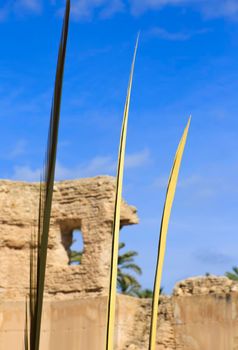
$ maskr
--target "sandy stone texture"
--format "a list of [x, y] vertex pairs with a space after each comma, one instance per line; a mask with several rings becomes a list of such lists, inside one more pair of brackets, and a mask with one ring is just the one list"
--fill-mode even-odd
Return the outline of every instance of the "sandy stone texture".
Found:
[[[46, 290], [46, 297], [60, 298], [64, 299], [88, 295], [89, 293], [102, 294], [107, 293], [111, 248], [111, 240], [115, 190], [115, 180], [111, 177], [99, 177], [79, 180], [56, 182], [54, 188], [53, 202], [47, 263]], [[29, 287], [29, 250], [31, 233], [37, 230], [37, 223], [39, 199], [39, 183], [0, 181], [0, 298], [14, 300], [20, 299], [26, 295]], [[69, 259], [67, 252], [72, 242], [72, 232], [76, 229], [81, 230], [84, 243], [84, 251], [81, 266], [68, 266]], [[121, 227], [138, 223], [136, 208], [130, 206], [123, 201], [121, 213]]]
[[[115, 193], [115, 180], [111, 177], [104, 176], [87, 179], [56, 182], [54, 188], [54, 196], [49, 240], [41, 348], [45, 350], [83, 349], [90, 350], [105, 350], [105, 331], [110, 260], [111, 256], [112, 228]], [[210, 276], [202, 276], [188, 279], [177, 283], [171, 296], [161, 296], [159, 307], [157, 341], [156, 350], [238, 350], [238, 284], [224, 277]], [[29, 291], [29, 259], [31, 234], [37, 229], [39, 194], [39, 183], [14, 182], [3, 180], [0, 183], [0, 349], [22, 349], [25, 319], [25, 298]], [[151, 300], [134, 298], [118, 294], [115, 333], [115, 350], [147, 350], [148, 346], [151, 310]], [[69, 266], [68, 251], [72, 243], [72, 234], [75, 229], [81, 230], [84, 243], [84, 250], [81, 264], [77, 266]], [[138, 223], [137, 209], [123, 201], [121, 213], [121, 227]]]

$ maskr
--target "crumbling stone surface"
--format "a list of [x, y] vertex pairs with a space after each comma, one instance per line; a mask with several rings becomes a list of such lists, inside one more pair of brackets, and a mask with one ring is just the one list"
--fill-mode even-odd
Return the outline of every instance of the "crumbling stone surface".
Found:
[[[238, 283], [230, 280], [222, 276], [207, 276], [202, 277], [198, 276], [177, 283], [172, 296], [161, 296], [160, 299], [157, 330], [157, 335], [156, 350], [231, 350], [238, 349]], [[138, 300], [137, 311], [133, 319], [134, 321], [126, 336], [128, 342], [118, 349], [141, 350], [147, 350], [149, 341], [149, 331], [151, 312], [151, 300]]]
[[[137, 310], [134, 319], [133, 325], [131, 331], [127, 335], [127, 342], [121, 350], [127, 349], [132, 350], [147, 350], [149, 342], [149, 332], [151, 320], [151, 308], [152, 304], [150, 299], [139, 299], [138, 301]], [[171, 297], [162, 295], [160, 298], [158, 317], [157, 345], [156, 350], [162, 350], [169, 349], [171, 350], [176, 349], [175, 344], [175, 340], [173, 322], [174, 318], [173, 311], [173, 305]]]
[[[56, 182], [54, 188], [52, 215], [49, 239], [46, 282], [46, 297], [50, 297], [66, 299], [85, 295], [89, 293], [102, 294], [107, 293], [111, 248], [111, 238], [115, 192], [115, 180], [111, 177], [105, 176], [96, 178], [68, 181]], [[0, 299], [20, 299], [25, 296], [29, 287], [29, 249], [31, 232], [37, 228], [37, 221], [39, 198], [39, 183], [15, 182], [4, 180], [0, 182], [0, 290]], [[81, 230], [84, 242], [84, 252], [80, 266], [68, 266], [68, 250], [72, 241], [72, 233], [76, 228]], [[121, 213], [121, 226], [134, 224], [138, 223], [137, 210], [123, 201]]]
[[185, 296], [198, 295], [219, 294], [224, 294], [238, 291], [238, 286], [237, 282], [231, 280], [224, 276], [216, 276], [211, 275], [207, 276], [201, 276], [189, 278], [185, 280], [178, 282], [175, 286], [173, 292], [173, 296]]
[[[55, 183], [49, 243], [45, 295], [45, 306], [42, 341], [42, 350], [54, 349], [62, 350], [68, 347], [72, 350], [78, 349], [79, 338], [83, 349], [89, 350], [104, 349], [107, 299], [111, 245], [111, 238], [115, 192], [115, 180], [110, 177], [95, 177], [97, 178], [59, 182]], [[225, 277], [208, 276], [190, 278], [177, 283], [171, 296], [160, 296], [156, 350], [238, 350], [238, 284]], [[16, 349], [23, 339], [25, 309], [25, 297], [29, 290], [29, 251], [31, 232], [36, 229], [39, 195], [39, 184], [35, 183], [5, 181], [0, 181], [0, 350], [7, 348]], [[148, 350], [151, 310], [151, 300], [134, 298], [126, 296], [118, 296], [117, 301], [116, 338], [115, 350]], [[84, 251], [81, 264], [77, 266], [68, 266], [68, 251], [72, 242], [72, 233], [76, 228], [81, 230], [84, 242]], [[121, 215], [121, 226], [139, 223], [136, 209], [123, 201]]]

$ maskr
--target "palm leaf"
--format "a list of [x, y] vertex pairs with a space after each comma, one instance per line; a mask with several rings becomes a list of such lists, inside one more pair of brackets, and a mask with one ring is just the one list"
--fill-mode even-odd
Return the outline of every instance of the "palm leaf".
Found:
[[[34, 231], [31, 233], [30, 252], [30, 296], [29, 300], [30, 318], [30, 349], [33, 349], [34, 340], [35, 332], [35, 311], [36, 305], [37, 273], [37, 269], [39, 257], [39, 249], [38, 245], [36, 231], [34, 227]], [[40, 191], [39, 208], [41, 205], [41, 184], [40, 187]], [[39, 222], [38, 225], [39, 227]]]
[[238, 276], [235, 274], [228, 272], [227, 271], [225, 275], [227, 275], [225, 276], [234, 281], [238, 281]]
[[128, 286], [126, 287], [132, 286], [136, 286], [134, 285], [140, 286], [140, 285], [134, 276], [133, 276], [129, 274], [123, 274], [121, 277], [121, 282], [122, 280], [124, 284]]
[[125, 264], [120, 268], [123, 269], [129, 269], [140, 275], [142, 274], [142, 270], [141, 269], [137, 264], [131, 263], [129, 264]]
[[58, 137], [62, 89], [65, 59], [68, 31], [70, 8], [70, 0], [67, 0], [58, 57], [54, 93], [52, 105], [46, 155], [43, 180], [40, 185], [39, 211], [38, 226], [37, 241], [35, 235], [31, 238], [30, 278], [30, 350], [39, 350], [42, 312], [45, 278], [47, 255], [48, 241], [53, 193]]
[[139, 37], [138, 35], [134, 53], [129, 82], [128, 89], [125, 106], [122, 126], [118, 159], [118, 164], [116, 186], [115, 203], [114, 216], [112, 236], [112, 248], [111, 261], [110, 278], [109, 293], [107, 309], [107, 323], [106, 346], [106, 350], [113, 350], [114, 335], [115, 315], [116, 302], [117, 280], [117, 269], [118, 257], [119, 241], [120, 219], [120, 215], [122, 196], [123, 175], [124, 169], [125, 151], [126, 145], [127, 127], [131, 93], [134, 69], [137, 50]]
[[120, 242], [119, 245], [119, 250], [124, 248], [125, 247], [125, 243], [124, 242]]
[[233, 272], [227, 272], [225, 273], [226, 277], [227, 277], [232, 280], [237, 281], [238, 281], [238, 267], [235, 266], [232, 268]]
[[141, 286], [134, 276], [133, 276], [129, 274], [124, 274], [119, 271], [118, 270], [117, 283], [121, 293], [124, 294], [137, 296], [141, 287]]
[[138, 297], [141, 298], [152, 298], [153, 296], [153, 291], [149, 289], [145, 289], [143, 290], [139, 290], [137, 294]]
[[155, 350], [156, 342], [156, 333], [157, 325], [158, 309], [161, 281], [163, 265], [165, 253], [167, 233], [170, 216], [173, 202], [175, 194], [178, 177], [183, 154], [185, 146], [189, 128], [191, 118], [190, 117], [178, 147], [173, 165], [168, 184], [163, 214], [161, 223], [160, 234], [159, 246], [158, 248], [157, 265], [154, 284], [151, 323], [149, 343], [149, 350]]
[[26, 296], [25, 311], [25, 320], [24, 337], [24, 350], [29, 350], [29, 346], [28, 329], [28, 303], [27, 298]]
[[127, 251], [127, 252], [119, 256], [119, 260], [124, 261], [133, 261], [133, 258], [136, 256], [138, 256], [138, 252], [134, 251]]
[[69, 260], [69, 264], [76, 263], [81, 264], [82, 256], [83, 256], [83, 252], [81, 251], [76, 251], [72, 250], [70, 253]]

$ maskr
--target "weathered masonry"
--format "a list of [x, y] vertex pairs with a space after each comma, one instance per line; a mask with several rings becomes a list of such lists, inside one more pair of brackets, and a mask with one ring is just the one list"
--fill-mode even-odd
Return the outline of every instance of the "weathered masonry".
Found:
[[[104, 350], [106, 311], [111, 244], [111, 237], [114, 201], [114, 179], [110, 177], [95, 177], [97, 178], [59, 182], [55, 184], [52, 217], [49, 244], [47, 274], [42, 329], [41, 350]], [[157, 350], [238, 350], [238, 285], [224, 277], [209, 276], [193, 278], [180, 282], [176, 285], [172, 296], [162, 296], [159, 308], [159, 318], [157, 340]], [[25, 299], [29, 286], [29, 249], [31, 232], [36, 228], [36, 220], [38, 212], [39, 184], [22, 182], [0, 181], [0, 350], [23, 350], [23, 333], [25, 321]], [[115, 350], [147, 350], [151, 305], [151, 301], [119, 295], [117, 299], [117, 308]], [[84, 247], [82, 261], [79, 266], [69, 266], [67, 252], [72, 243], [72, 233], [76, 228], [82, 232]], [[121, 226], [139, 223], [136, 209], [122, 202]]]
[[[110, 254], [114, 199], [114, 179], [110, 177], [98, 177], [91, 179], [59, 182], [55, 184], [50, 233], [46, 285], [46, 295], [56, 297], [71, 298], [77, 295], [84, 296], [90, 293], [106, 293], [108, 286], [108, 277], [110, 261]], [[38, 227], [36, 221], [38, 214], [39, 190], [39, 184], [22, 182], [0, 181], [0, 293], [1, 299], [16, 299], [25, 297], [29, 287], [29, 249], [31, 232]], [[79, 228], [83, 234], [84, 250], [81, 264], [77, 266], [68, 266], [69, 259], [67, 252], [72, 242], [72, 231]], [[138, 223], [136, 209], [123, 202], [122, 207], [121, 226]]]

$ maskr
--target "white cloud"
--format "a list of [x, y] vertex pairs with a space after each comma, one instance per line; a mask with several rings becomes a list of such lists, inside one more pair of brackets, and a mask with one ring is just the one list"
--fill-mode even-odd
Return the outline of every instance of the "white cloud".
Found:
[[114, 162], [110, 156], [100, 156], [92, 158], [89, 162], [81, 164], [71, 168], [65, 166], [59, 162], [57, 162], [56, 169], [56, 178], [59, 179], [63, 179], [91, 177], [104, 174], [107, 175], [114, 175], [116, 170], [116, 162]]
[[159, 38], [171, 41], [185, 41], [189, 39], [190, 39], [191, 35], [187, 33], [177, 32], [169, 32], [163, 28], [157, 27], [155, 27], [148, 31], [148, 35], [150, 36], [159, 37]]
[[[194, 174], [190, 175], [179, 178], [177, 187], [185, 193], [189, 194], [189, 197], [192, 193], [192, 197], [198, 200], [210, 199], [215, 198], [222, 195], [231, 195], [238, 192], [235, 185], [236, 181], [236, 177], [233, 177], [232, 173], [223, 173], [218, 175], [204, 172], [204, 175]], [[153, 185], [158, 188], [166, 189], [168, 182], [168, 178], [161, 176], [155, 180]]]
[[130, 0], [131, 10], [134, 15], [138, 15], [148, 10], [158, 10], [166, 6], [171, 5], [180, 5], [188, 3], [194, 3], [196, 0], [195, 1], [191, 0]]
[[157, 178], [156, 178], [154, 182], [153, 181], [153, 186], [160, 189], [165, 189], [167, 187], [168, 183], [168, 178], [165, 177], [165, 176], [161, 176]]
[[93, 15], [95, 10], [99, 11], [99, 17], [104, 18], [111, 17], [116, 13], [123, 11], [124, 7], [124, 3], [123, 0], [74, 0], [72, 3], [72, 16], [76, 19], [90, 19]]
[[[110, 156], [97, 156], [85, 164], [81, 164], [73, 168], [68, 168], [64, 166], [58, 162], [56, 168], [56, 179], [75, 178], [90, 177], [100, 175], [116, 175], [117, 165], [117, 161]], [[136, 153], [128, 154], [125, 159], [125, 169], [132, 169], [142, 167], [147, 164], [150, 159], [149, 153], [150, 152], [146, 149]]]
[[159, 27], [154, 27], [147, 31], [149, 32], [145, 33], [149, 36], [157, 37], [165, 40], [172, 41], [185, 41], [190, 39], [195, 36], [204, 34], [208, 32], [210, 30], [208, 29], [203, 29], [195, 31], [187, 32], [170, 32], [163, 28]]
[[109, 5], [101, 11], [100, 16], [102, 18], [109, 18], [113, 16], [113, 15], [117, 13], [122, 12], [125, 10], [125, 4], [120, 0], [114, 0], [109, 3], [111, 4], [107, 4]]
[[9, 149], [5, 149], [0, 152], [0, 158], [6, 160], [11, 160], [23, 155], [27, 153], [27, 141], [24, 139], [19, 139], [19, 140], [14, 143], [16, 144], [9, 144]]
[[[124, 11], [128, 11], [133, 15], [137, 16], [147, 11], [157, 11], [167, 6], [187, 7], [191, 7], [200, 12], [207, 18], [225, 17], [228, 18], [238, 18], [238, 0], [72, 0], [72, 15], [76, 20], [91, 19], [96, 13], [99, 18], [106, 18], [111, 17], [117, 13]], [[5, 20], [12, 11], [18, 15], [24, 15], [27, 13], [32, 13], [39, 14], [42, 10], [43, 0], [6, 0], [0, 9], [0, 21]], [[58, 7], [58, 12], [62, 14], [64, 9], [61, 4], [65, 2], [61, 0], [48, 0], [49, 4]]]
[[6, 0], [4, 4], [0, 9], [0, 22], [6, 20], [8, 16], [12, 13], [16, 14], [18, 16], [23, 16], [30, 13], [36, 14], [40, 14], [42, 10], [42, 0]]
[[238, 1], [236, 0], [223, 0], [215, 1], [217, 0], [213, 0], [209, 1], [203, 1], [202, 12], [208, 17], [224, 17], [237, 18], [238, 14]]
[[189, 6], [194, 8], [201, 12], [208, 17], [227, 17], [234, 18], [238, 16], [238, 0], [130, 0], [131, 6], [131, 10], [133, 14], [138, 15], [146, 11], [151, 10], [159, 10], [166, 6], [180, 6], [187, 7]]
[[235, 259], [234, 258], [231, 254], [227, 253], [220, 252], [214, 251], [208, 249], [206, 250], [201, 250], [192, 254], [192, 256], [196, 258], [197, 260], [206, 265], [217, 265], [232, 264]]
[[128, 0], [130, 1], [122, 0], [74, 0], [72, 7], [72, 12], [75, 18], [79, 19], [92, 17], [95, 10], [99, 10], [99, 16], [104, 17], [110, 17], [119, 12], [126, 10], [126, 9], [136, 16], [142, 14], [147, 11], [157, 11], [167, 6], [175, 6], [192, 7], [200, 12], [205, 16], [210, 18], [217, 17], [221, 17], [236, 18], [238, 15], [238, 0], [168, 0]]
[[9, 153], [9, 158], [14, 158], [19, 156], [25, 154], [27, 145], [27, 143], [25, 139], [21, 139], [20, 141], [19, 139]]
[[71, 11], [72, 15], [76, 18], [78, 19], [85, 18], [89, 18], [91, 17], [94, 10], [104, 5], [107, 1], [105, 0], [75, 0], [72, 4]]
[[146, 164], [150, 161], [150, 154], [148, 149], [146, 149], [139, 152], [127, 155], [125, 161], [125, 167], [128, 168], [133, 168], [142, 166]]
[[[57, 162], [56, 167], [56, 179], [58, 180], [78, 178], [91, 177], [101, 175], [116, 175], [117, 163], [111, 156], [97, 156], [86, 163], [70, 168], [65, 166], [59, 162]], [[22, 166], [14, 166], [14, 172], [11, 178], [16, 180], [33, 181], [39, 181], [42, 170], [37, 168], [33, 170], [29, 165]], [[125, 160], [125, 169], [131, 169], [141, 167], [145, 165], [149, 160], [149, 150], [142, 150], [140, 152], [128, 155]]]
[[14, 173], [12, 177], [12, 179], [16, 180], [27, 181], [38, 181], [40, 180], [41, 170], [39, 169], [33, 169], [28, 166], [17, 166], [15, 167], [14, 168]]
[[1, 7], [0, 10], [0, 22], [4, 21], [7, 17], [8, 15], [8, 10], [9, 12], [8, 7], [9, 6], [3, 6], [5, 7]]
[[14, 3], [14, 7], [15, 11], [19, 14], [25, 13], [26, 12], [39, 13], [41, 12], [42, 6], [41, 0], [16, 0]]

